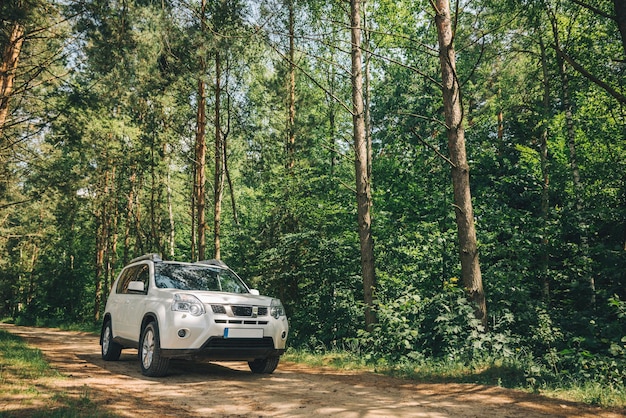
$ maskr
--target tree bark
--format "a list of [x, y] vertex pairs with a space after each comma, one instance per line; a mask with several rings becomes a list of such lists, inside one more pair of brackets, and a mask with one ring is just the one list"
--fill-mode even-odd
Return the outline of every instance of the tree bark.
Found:
[[615, 20], [619, 31], [621, 36], [622, 46], [626, 57], [626, 2], [623, 0], [613, 0], [614, 6], [615, 16]]
[[107, 291], [108, 263], [110, 244], [111, 225], [110, 208], [110, 203], [111, 195], [110, 190], [112, 182], [111, 178], [112, 174], [107, 167], [101, 175], [102, 187], [98, 192], [96, 199], [96, 211], [95, 215], [96, 219], [96, 261], [94, 305], [93, 315], [96, 322], [100, 321], [100, 313], [102, 306], [104, 292]]
[[295, 88], [295, 49], [294, 40], [295, 36], [294, 9], [294, 0], [288, 0], [289, 24], [289, 63], [288, 110], [288, 124], [287, 128], [288, 132], [287, 146], [288, 156], [288, 161], [287, 166], [291, 174], [295, 164]]
[[550, 95], [550, 78], [548, 68], [546, 48], [540, 35], [541, 62], [543, 79], [543, 108], [542, 123], [540, 135], [540, 161], [542, 177], [541, 212], [542, 220], [541, 259], [540, 280], [542, 299], [548, 304], [550, 300], [550, 284], [548, 272], [549, 268], [549, 252], [548, 225], [550, 213], [549, 198], [549, 174], [548, 143], [550, 110], [551, 106]]
[[374, 264], [373, 241], [371, 226], [371, 208], [372, 204], [370, 180], [368, 176], [368, 156], [364, 108], [362, 62], [361, 39], [361, 0], [351, 0], [351, 67], [353, 129], [355, 156], [356, 196], [361, 258], [361, 263], [365, 310], [365, 321], [366, 329], [371, 330], [376, 321], [375, 314], [373, 310], [373, 295], [375, 284], [375, 273]]
[[364, 40], [366, 44], [365, 60], [364, 65], [364, 114], [366, 142], [368, 166], [367, 169], [367, 174], [370, 184], [372, 180], [372, 162], [373, 158], [372, 141], [371, 118], [370, 112], [371, 98], [370, 84], [371, 78], [371, 68], [372, 46], [370, 42], [370, 33], [367, 24], [366, 0], [363, 3], [363, 28]]
[[[195, 161], [194, 197], [196, 205], [197, 235], [196, 241], [198, 256], [198, 260], [204, 260], [206, 247], [205, 190], [206, 176], [205, 172], [206, 154], [206, 99], [205, 84], [203, 78], [206, 72], [206, 63], [204, 57], [200, 57], [200, 69], [201, 73], [198, 82], [198, 104], [196, 124]], [[201, 7], [201, 27], [203, 34], [206, 30], [206, 23], [205, 19], [206, 7], [206, 0], [202, 0]]]
[[463, 112], [460, 87], [456, 73], [454, 42], [449, 0], [435, 0], [434, 5], [436, 14], [435, 19], [438, 34], [439, 54], [442, 78], [444, 111], [447, 131], [449, 154], [452, 167], [452, 179], [454, 195], [454, 203], [458, 233], [462, 280], [464, 285], [476, 307], [476, 316], [485, 326], [487, 322], [487, 311], [478, 254], [475, 226], [469, 179], [469, 166], [467, 162], [463, 122]]
[[9, 103], [13, 92], [13, 88], [16, 72], [18, 66], [21, 50], [24, 40], [24, 28], [20, 23], [14, 22], [8, 42], [2, 52], [2, 60], [0, 63], [0, 138], [9, 113]]
[[123, 261], [122, 259], [124, 265], [128, 264], [130, 258], [131, 236], [131, 227], [134, 217], [134, 196], [136, 184], [136, 175], [135, 171], [133, 167], [131, 167], [131, 174], [129, 178], [130, 186], [129, 194], [127, 198], [126, 213], [126, 221], [124, 231], [124, 240]]
[[107, 249], [108, 255], [104, 287], [105, 291], [103, 295], [103, 301], [106, 303], [111, 287], [115, 279], [114, 267], [117, 261], [117, 248], [119, 235], [118, 230], [119, 217], [118, 198], [118, 191], [116, 186], [117, 170], [112, 161], [110, 161], [112, 179], [111, 182], [113, 190], [108, 201], [109, 206], [108, 210], [112, 217], [110, 224], [111, 226], [110, 231], [109, 248]]
[[206, 173], [205, 175], [206, 153], [206, 105], [205, 86], [204, 82], [201, 78], [198, 82], [198, 102], [195, 153], [196, 177], [194, 182], [195, 186], [195, 192], [197, 232], [196, 244], [197, 246], [198, 260], [205, 259], [206, 242], [205, 193]]
[[215, 158], [214, 187], [214, 258], [218, 260], [221, 258], [221, 219], [224, 182], [224, 147], [222, 137], [220, 117], [221, 109], [221, 59], [219, 51], [216, 51], [215, 62], [215, 123]]
[[169, 253], [170, 259], [174, 259], [175, 255], [175, 223], [173, 209], [173, 200], [171, 182], [171, 177], [170, 168], [168, 164], [166, 181], [167, 199], [168, 210], [169, 226]]

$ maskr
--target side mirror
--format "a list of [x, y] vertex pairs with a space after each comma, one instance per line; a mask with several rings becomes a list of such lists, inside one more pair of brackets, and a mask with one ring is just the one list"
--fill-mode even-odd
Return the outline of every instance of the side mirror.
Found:
[[144, 293], [145, 289], [144, 288], [144, 283], [141, 281], [130, 281], [128, 287], [128, 292], [133, 292]]
[[259, 294], [260, 296], [260, 292], [256, 289], [250, 289], [250, 294], [258, 296]]

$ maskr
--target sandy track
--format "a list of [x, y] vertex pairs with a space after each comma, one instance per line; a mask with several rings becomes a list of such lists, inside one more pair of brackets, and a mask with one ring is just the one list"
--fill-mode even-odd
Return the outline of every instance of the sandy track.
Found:
[[[22, 337], [32, 346], [39, 348], [48, 360], [65, 377], [53, 379], [46, 378], [37, 384], [40, 391], [60, 392], [73, 397], [87, 396], [101, 409], [121, 416], [232, 417], [331, 417], [354, 418], [387, 417], [423, 417], [432, 418], [471, 417], [490, 418], [521, 417], [527, 418], [548, 417], [626, 417], [623, 414], [500, 388], [469, 384], [425, 384], [373, 374], [316, 369], [283, 361], [273, 375], [253, 375], [245, 363], [212, 363], [178, 360], [172, 362], [169, 376], [162, 378], [148, 378], [142, 375], [135, 350], [125, 350], [119, 362], [105, 362], [101, 359], [97, 336], [86, 333], [0, 324], [0, 328]], [[0, 394], [0, 415], [4, 412], [27, 416], [35, 406], [21, 404], [19, 396], [12, 394]]]

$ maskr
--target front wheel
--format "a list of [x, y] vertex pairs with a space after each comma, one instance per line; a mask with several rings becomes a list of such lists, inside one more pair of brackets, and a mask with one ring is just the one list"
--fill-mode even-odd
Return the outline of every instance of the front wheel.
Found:
[[256, 359], [253, 361], [248, 362], [250, 369], [253, 373], [262, 374], [270, 374], [274, 372], [278, 365], [279, 361], [279, 357], [271, 357], [263, 359]]
[[165, 358], [161, 356], [160, 341], [158, 328], [155, 322], [149, 322], [144, 328], [141, 334], [139, 349], [139, 358], [143, 375], [153, 377], [157, 377], [164, 376], [167, 372], [169, 364], [169, 358]]
[[112, 331], [111, 325], [111, 321], [107, 320], [104, 326], [102, 331], [101, 342], [101, 351], [102, 359], [106, 361], [117, 361], [120, 357], [122, 349], [122, 346], [114, 341]]

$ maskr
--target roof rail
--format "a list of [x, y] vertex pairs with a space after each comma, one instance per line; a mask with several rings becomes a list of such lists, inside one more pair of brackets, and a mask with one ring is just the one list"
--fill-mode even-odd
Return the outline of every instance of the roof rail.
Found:
[[148, 253], [150, 254], [145, 254], [141, 256], [135, 258], [130, 261], [129, 264], [131, 264], [137, 262], [146, 260], [153, 261], [162, 261], [162, 260], [159, 254], [155, 253]]
[[207, 260], [198, 261], [195, 263], [200, 264], [213, 265], [225, 268], [229, 268], [228, 267], [223, 261], [215, 259], [211, 259]]

